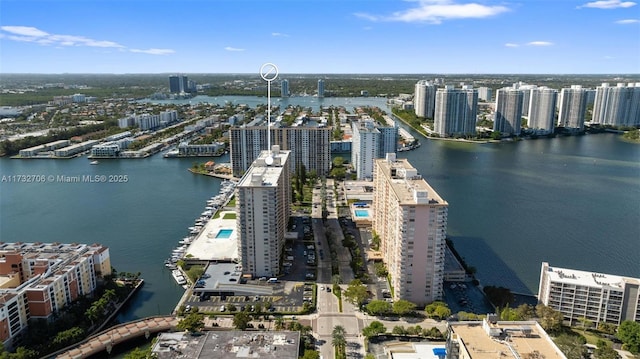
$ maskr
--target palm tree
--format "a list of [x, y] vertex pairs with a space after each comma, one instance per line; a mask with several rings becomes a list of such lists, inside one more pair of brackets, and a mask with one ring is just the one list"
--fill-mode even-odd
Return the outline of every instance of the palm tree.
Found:
[[335, 326], [332, 332], [332, 344], [335, 348], [337, 355], [338, 353], [337, 357], [342, 357], [342, 353], [343, 353], [346, 345], [345, 334], [345, 330], [343, 326], [339, 325]]

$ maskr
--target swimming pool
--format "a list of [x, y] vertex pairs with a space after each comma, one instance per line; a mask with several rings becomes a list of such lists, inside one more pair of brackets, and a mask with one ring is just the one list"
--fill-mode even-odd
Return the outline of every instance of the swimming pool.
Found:
[[226, 239], [230, 237], [233, 231], [233, 229], [221, 229], [217, 234], [215, 237], [217, 239]]
[[368, 210], [365, 210], [359, 209], [354, 211], [356, 217], [368, 217], [369, 215], [369, 214]]

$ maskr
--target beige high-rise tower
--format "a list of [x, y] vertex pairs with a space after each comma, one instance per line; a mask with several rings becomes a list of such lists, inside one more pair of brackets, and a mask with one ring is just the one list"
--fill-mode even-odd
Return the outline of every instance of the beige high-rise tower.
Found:
[[384, 256], [384, 261], [391, 277], [391, 284], [394, 289], [395, 300], [404, 299], [419, 305], [424, 305], [442, 298], [443, 294], [443, 278], [445, 254], [448, 204], [417, 172], [415, 168], [405, 159], [396, 159], [394, 154], [390, 154], [384, 159], [376, 159], [374, 173], [373, 228], [381, 239], [381, 250]]

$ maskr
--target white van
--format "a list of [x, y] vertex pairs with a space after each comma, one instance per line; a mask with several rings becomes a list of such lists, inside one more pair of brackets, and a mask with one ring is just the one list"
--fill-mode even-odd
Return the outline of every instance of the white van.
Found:
[[278, 279], [274, 277], [275, 278], [269, 278], [267, 282], [270, 283], [277, 283], [278, 281]]

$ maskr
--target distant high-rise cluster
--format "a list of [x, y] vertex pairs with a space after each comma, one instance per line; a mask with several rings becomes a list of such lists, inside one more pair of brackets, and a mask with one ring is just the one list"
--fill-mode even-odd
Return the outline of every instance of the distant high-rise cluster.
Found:
[[416, 116], [426, 118], [434, 119], [434, 111], [436, 90], [436, 86], [429, 81], [425, 80], [422, 80], [415, 84], [414, 108]]
[[596, 89], [595, 102], [594, 102], [592, 122], [605, 125], [622, 126], [629, 126], [640, 125], [640, 83], [629, 83], [626, 87], [624, 83], [618, 83], [616, 87], [610, 87], [608, 83], [604, 83]]
[[421, 306], [443, 298], [443, 285], [448, 207], [448, 203], [418, 174], [416, 169], [405, 159], [396, 159], [395, 154], [391, 153], [384, 159], [376, 159], [373, 180], [375, 190], [373, 201], [373, 229], [381, 240], [380, 250], [388, 269], [395, 300], [404, 299]]
[[324, 97], [324, 81], [323, 79], [319, 79], [317, 83], [317, 96], [320, 97]]
[[440, 136], [445, 137], [461, 134], [475, 134], [475, 129], [477, 113], [478, 92], [469, 85], [465, 85], [460, 89], [456, 89], [451, 84], [437, 90], [435, 97], [434, 131]]
[[[562, 127], [570, 131], [583, 130], [587, 114], [587, 105], [594, 103], [591, 123], [616, 126], [640, 126], [640, 83], [619, 84], [613, 88], [606, 83], [594, 90], [575, 85], [559, 90], [518, 82], [509, 87], [496, 90], [493, 116], [494, 124], [493, 130], [505, 135], [519, 135], [525, 119], [526, 126], [537, 134], [546, 134], [553, 133], [556, 127]], [[434, 122], [433, 128], [435, 133], [443, 137], [448, 137], [475, 133], [475, 127], [477, 119], [477, 100], [488, 101], [492, 100], [492, 89], [488, 87], [481, 87], [475, 90], [475, 101], [470, 86], [463, 85], [462, 90], [456, 90], [450, 84], [438, 89], [432, 81], [421, 80], [416, 83], [413, 101], [416, 116], [427, 118], [433, 116]]]
[[236, 205], [239, 255], [243, 272], [251, 274], [255, 277], [274, 277], [280, 275], [281, 261], [281, 255], [284, 251], [285, 235], [290, 213], [291, 199], [291, 179], [288, 162], [291, 151], [282, 151], [275, 144], [270, 150], [261, 152], [260, 156], [256, 159], [237, 185], [237, 198]]
[[176, 94], [185, 93], [189, 93], [196, 92], [196, 83], [193, 81], [189, 81], [188, 76], [182, 75], [170, 75], [169, 78], [169, 89], [170, 93], [178, 93]]

